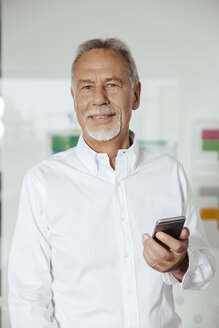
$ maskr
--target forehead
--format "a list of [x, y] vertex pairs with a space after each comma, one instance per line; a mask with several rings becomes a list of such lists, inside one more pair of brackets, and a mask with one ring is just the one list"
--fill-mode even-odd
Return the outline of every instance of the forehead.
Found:
[[96, 75], [117, 75], [125, 77], [129, 77], [129, 73], [127, 61], [125, 59], [121, 54], [114, 51], [110, 49], [92, 49], [83, 54], [78, 61], [74, 69], [74, 75], [76, 79], [82, 76], [87, 76], [95, 74]]

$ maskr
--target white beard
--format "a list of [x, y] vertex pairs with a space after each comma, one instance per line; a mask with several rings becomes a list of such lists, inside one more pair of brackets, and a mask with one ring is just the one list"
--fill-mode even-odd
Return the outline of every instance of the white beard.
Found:
[[[121, 122], [120, 121], [120, 113], [116, 110], [108, 107], [102, 106], [104, 107], [94, 107], [85, 114], [85, 119], [84, 117], [85, 123], [85, 128], [88, 135], [88, 136], [97, 141], [108, 141], [112, 139], [118, 135], [120, 131]], [[116, 116], [116, 120], [115, 124], [113, 128], [104, 127], [104, 126], [100, 128], [95, 130], [91, 130], [87, 125], [86, 121], [89, 116], [96, 115], [103, 115], [105, 114], [115, 114]]]

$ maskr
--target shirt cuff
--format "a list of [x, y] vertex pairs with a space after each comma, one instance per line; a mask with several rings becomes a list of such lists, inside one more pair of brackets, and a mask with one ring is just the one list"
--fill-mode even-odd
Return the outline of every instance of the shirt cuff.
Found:
[[182, 282], [179, 281], [172, 273], [168, 272], [162, 274], [163, 276], [164, 283], [168, 285], [177, 285], [181, 287], [182, 288], [187, 285], [187, 283], [189, 280], [191, 275], [194, 271], [194, 264], [193, 257], [194, 257], [192, 252], [190, 248], [188, 248], [187, 252], [188, 256], [189, 264], [188, 268], [185, 274], [184, 274]]

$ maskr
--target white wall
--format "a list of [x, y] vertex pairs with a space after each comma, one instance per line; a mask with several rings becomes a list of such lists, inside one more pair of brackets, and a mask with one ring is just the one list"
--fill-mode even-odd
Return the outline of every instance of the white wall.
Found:
[[[73, 0], [2, 0], [2, 73], [5, 81], [13, 81], [13, 90], [7, 87], [7, 82], [3, 86], [7, 112], [5, 116], [6, 131], [5, 136], [5, 148], [3, 152], [3, 188], [3, 273], [4, 283], [3, 288], [5, 309], [2, 326], [8, 328], [6, 300], [7, 296], [6, 277], [8, 252], [15, 219], [20, 182], [25, 169], [47, 153], [37, 134], [37, 130], [33, 133], [33, 121], [37, 119], [37, 106], [50, 106], [49, 112], [64, 108], [70, 110], [70, 98], [65, 104], [65, 92], [62, 87], [58, 93], [59, 80], [69, 93], [67, 80], [70, 76], [70, 67], [77, 45], [88, 38], [117, 36], [129, 45], [136, 60], [141, 79], [169, 80], [177, 81], [177, 89], [173, 92], [167, 88], [163, 92], [163, 104], [160, 108], [165, 113], [172, 113], [162, 119], [164, 136], [178, 143], [177, 151], [178, 157], [185, 167], [190, 179], [192, 175], [193, 132], [196, 122], [202, 119], [219, 121], [219, 44], [218, 40], [219, 30], [219, 0], [113, 0], [109, 1], [99, 0], [77, 2]], [[23, 163], [22, 155], [34, 149], [33, 156]], [[34, 81], [35, 91], [26, 85], [31, 79]], [[28, 145], [28, 137], [31, 133], [35, 144]], [[16, 152], [15, 147], [20, 141], [23, 149]], [[26, 131], [24, 135], [14, 140], [19, 131]], [[22, 87], [22, 97], [18, 100], [18, 87]], [[152, 110], [146, 105], [141, 111]], [[170, 130], [172, 125], [174, 131], [168, 133], [167, 126]], [[37, 78], [41, 87], [37, 87]], [[51, 78], [51, 86], [47, 86]], [[145, 117], [151, 118], [146, 112]], [[42, 125], [48, 126], [43, 120]], [[24, 83], [20, 84], [22, 78]]]

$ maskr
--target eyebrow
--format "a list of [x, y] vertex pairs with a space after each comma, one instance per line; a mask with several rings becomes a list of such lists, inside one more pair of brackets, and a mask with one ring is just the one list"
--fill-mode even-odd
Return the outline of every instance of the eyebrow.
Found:
[[121, 83], [125, 83], [124, 82], [122, 79], [115, 76], [113, 76], [108, 78], [107, 78], [103, 81], [107, 82], [112, 81], [117, 81]]
[[[104, 80], [104, 82], [117, 81], [121, 83], [125, 83], [124, 82], [121, 78], [114, 76], [107, 78]], [[89, 79], [79, 79], [78, 82], [79, 86], [81, 84], [87, 83], [92, 84], [96, 83], [95, 82]]]
[[94, 84], [94, 81], [93, 81], [89, 79], [79, 79], [78, 81], [78, 85], [79, 84], [87, 83]]

